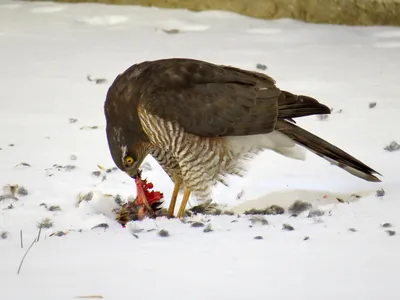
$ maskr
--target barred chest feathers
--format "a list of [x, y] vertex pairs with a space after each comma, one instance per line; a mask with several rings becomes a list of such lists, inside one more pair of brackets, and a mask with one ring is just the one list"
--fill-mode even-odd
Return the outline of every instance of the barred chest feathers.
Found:
[[182, 182], [184, 186], [192, 190], [193, 194], [200, 200], [210, 201], [211, 189], [216, 183], [220, 182], [226, 185], [226, 175], [232, 175], [243, 176], [245, 172], [244, 161], [251, 158], [264, 149], [269, 149], [293, 158], [303, 160], [305, 159], [305, 152], [303, 148], [298, 146], [294, 141], [277, 131], [266, 134], [214, 138], [200, 137], [186, 132], [176, 123], [169, 122], [149, 113], [139, 113], [140, 121], [153, 146], [150, 153], [159, 163], [173, 180]]
[[138, 113], [143, 129], [148, 136], [153, 146], [150, 150], [150, 153], [166, 171], [171, 179], [181, 181], [185, 187], [191, 189], [194, 195], [198, 200], [205, 201], [211, 200], [211, 189], [216, 183], [220, 182], [226, 185], [224, 178], [227, 175], [236, 175], [243, 176], [244, 170], [241, 165], [240, 158], [244, 154], [233, 151], [224, 142], [224, 138], [209, 138], [196, 136], [186, 132], [178, 124], [167, 121], [149, 113]]

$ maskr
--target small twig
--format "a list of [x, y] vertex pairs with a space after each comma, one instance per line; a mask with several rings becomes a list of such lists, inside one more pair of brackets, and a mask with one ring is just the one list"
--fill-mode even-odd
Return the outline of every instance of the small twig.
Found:
[[153, 219], [154, 221], [155, 226], [158, 228], [160, 227], [158, 225], [156, 219]]
[[40, 227], [39, 230], [37, 238], [37, 243], [39, 241], [41, 233], [42, 227]]
[[20, 263], [17, 273], [17, 275], [19, 274], [23, 263], [25, 258], [27, 255], [29, 251], [37, 241], [36, 239], [36, 237], [30, 246], [25, 253]]
[[23, 234], [21, 229], [20, 231], [20, 243], [22, 249], [23, 247]]

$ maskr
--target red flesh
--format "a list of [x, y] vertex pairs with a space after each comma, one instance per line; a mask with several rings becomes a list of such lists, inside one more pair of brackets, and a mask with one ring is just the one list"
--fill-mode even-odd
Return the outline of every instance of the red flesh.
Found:
[[142, 219], [146, 216], [146, 212], [152, 214], [150, 215], [154, 215], [154, 212], [151, 206], [156, 202], [160, 201], [163, 197], [163, 193], [156, 191], [151, 191], [149, 190], [153, 188], [153, 184], [151, 182], [147, 183], [147, 180], [142, 180], [139, 175], [135, 179], [135, 181], [137, 189], [137, 195], [136, 204], [142, 206], [142, 207], [139, 212], [139, 218]]

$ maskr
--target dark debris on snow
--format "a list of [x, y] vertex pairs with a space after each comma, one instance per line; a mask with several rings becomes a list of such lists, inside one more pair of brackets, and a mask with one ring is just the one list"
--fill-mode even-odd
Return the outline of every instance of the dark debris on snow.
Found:
[[376, 197], [382, 197], [386, 194], [385, 193], [384, 189], [379, 189], [381, 190], [377, 190], [376, 193]]
[[285, 224], [287, 223], [283, 224], [282, 229], [283, 230], [289, 231], [293, 231], [294, 229], [294, 227], [289, 224]]
[[386, 232], [389, 236], [393, 236], [397, 234], [396, 233], [394, 230], [386, 230]]
[[385, 150], [389, 152], [392, 152], [400, 150], [400, 143], [399, 145], [396, 141], [392, 141], [389, 145], [385, 146], [384, 149]]
[[311, 203], [299, 200], [296, 200], [288, 209], [289, 213], [294, 214], [299, 214], [303, 212], [312, 208], [312, 204]]
[[243, 213], [246, 215], [275, 215], [284, 214], [285, 210], [281, 207], [277, 205], [272, 205], [263, 209], [258, 209], [252, 208], [254, 209], [247, 210]]
[[164, 229], [161, 229], [158, 233], [159, 236], [162, 237], [169, 237], [170, 235], [168, 231]]

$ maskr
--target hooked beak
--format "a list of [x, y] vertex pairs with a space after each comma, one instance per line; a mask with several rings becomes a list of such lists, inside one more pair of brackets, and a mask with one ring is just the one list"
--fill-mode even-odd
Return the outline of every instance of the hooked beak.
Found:
[[124, 172], [127, 174], [132, 178], [136, 180], [136, 178], [140, 175], [139, 172], [135, 172], [134, 170], [129, 170], [129, 169]]

